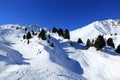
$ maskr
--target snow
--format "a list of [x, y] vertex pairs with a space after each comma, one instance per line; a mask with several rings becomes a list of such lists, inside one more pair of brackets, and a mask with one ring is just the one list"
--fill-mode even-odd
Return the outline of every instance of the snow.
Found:
[[[50, 43], [52, 42], [54, 45], [54, 47], [51, 47], [50, 44], [45, 41], [42, 40], [37, 38], [37, 36], [33, 36], [32, 40], [31, 38], [29, 44], [27, 44], [27, 40], [23, 40], [22, 36], [28, 32], [23, 29], [23, 28], [27, 27], [28, 30], [32, 31], [32, 30], [36, 31], [36, 32], [40, 30], [40, 28], [34, 28], [30, 26], [20, 25], [12, 25], [14, 24], [5, 25], [1, 26], [0, 31], [0, 80], [52, 80], [119, 80], [120, 78], [119, 73], [120, 75], [120, 69], [119, 71], [120, 63], [120, 55], [114, 51], [111, 47], [107, 46], [102, 49], [101, 51], [96, 51], [95, 47], [91, 47], [88, 49], [86, 49], [85, 44], [81, 44], [80, 44], [76, 42], [78, 38], [81, 38], [83, 41], [85, 43], [88, 38], [91, 39], [95, 39], [99, 34], [103, 35], [106, 40], [111, 37], [115, 43], [115, 47], [117, 47], [120, 43], [120, 31], [119, 33], [120, 27], [119, 20], [113, 20], [109, 20], [101, 21], [97, 21], [90, 24], [80, 29], [75, 30], [70, 32], [71, 36], [71, 41], [73, 42], [73, 47], [69, 45], [70, 41], [70, 40], [66, 40], [61, 37], [56, 33], [52, 33], [48, 32], [46, 34], [51, 34]], [[19, 26], [18, 30], [15, 28]], [[117, 33], [117, 35], [113, 34]]]
[[[113, 34], [114, 35], [116, 33], [120, 35], [120, 22], [119, 24], [120, 21], [118, 20], [113, 20], [109, 19], [111, 20], [100, 21], [96, 21], [86, 26], [79, 29], [77, 29], [73, 31], [72, 30], [70, 34], [71, 36], [71, 40], [76, 41], [79, 39], [77, 38], [81, 38], [82, 39], [85, 44], [87, 40], [88, 39], [92, 39], [90, 40], [94, 39], [99, 35], [108, 35]], [[110, 24], [113, 23], [115, 24]], [[76, 35], [78, 36], [75, 36]]]
[[70, 57], [78, 61], [79, 61], [79, 64], [80, 62], [82, 67], [84, 71], [84, 72], [83, 76], [89, 80], [115, 80], [120, 79], [119, 75], [120, 71], [120, 70], [118, 70], [120, 66], [119, 62], [120, 60], [119, 56], [116, 56], [110, 55], [104, 52], [99, 51], [99, 52], [92, 48], [90, 48], [90, 49], [86, 51], [87, 50], [81, 50], [75, 54], [70, 54]]
[[[74, 67], [74, 65], [79, 65], [79, 63], [78, 63], [73, 60], [69, 59], [67, 55], [63, 53], [64, 54], [60, 56], [62, 57], [57, 56], [57, 51], [50, 47], [48, 43], [39, 39], [36, 37], [30, 40], [30, 44], [28, 46], [27, 41], [28, 40], [23, 40], [22, 37], [25, 33], [24, 31], [20, 29], [21, 30], [17, 30], [14, 28], [9, 27], [2, 29], [1, 28], [0, 50], [0, 66], [1, 64], [0, 68], [1, 72], [0, 73], [0, 80], [27, 80], [25, 79], [34, 80], [48, 80], [46, 79], [55, 80], [75, 80], [73, 79], [80, 80], [85, 80], [80, 74], [80, 72], [79, 72], [81, 69], [79, 66], [77, 71]], [[72, 60], [75, 63], [71, 63]], [[62, 52], [59, 52], [59, 56], [60, 54]], [[65, 65], [66, 62], [67, 65]], [[61, 60], [59, 59], [62, 58]], [[70, 65], [71, 67], [68, 66]], [[56, 49], [58, 49], [57, 47]], [[64, 62], [65, 60], [65, 63]]]

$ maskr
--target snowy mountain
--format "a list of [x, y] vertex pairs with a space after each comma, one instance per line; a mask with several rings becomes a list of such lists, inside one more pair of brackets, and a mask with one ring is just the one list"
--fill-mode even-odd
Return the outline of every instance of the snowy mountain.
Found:
[[[71, 32], [71, 38], [73, 39], [70, 39], [74, 41], [77, 40], [79, 37], [82, 38], [85, 43], [87, 39], [93, 39], [97, 37], [99, 35], [108, 35], [113, 34], [114, 35], [116, 33], [120, 35], [120, 20], [114, 20], [110, 19], [108, 20], [100, 21], [96, 21], [82, 28], [72, 31]], [[76, 35], [78, 36], [73, 36]]]
[[[31, 25], [33, 26], [25, 25], [17, 25], [19, 24], [14, 25], [12, 24], [0, 26], [0, 80], [119, 80], [120, 78], [119, 73], [120, 75], [120, 69], [119, 71], [120, 63], [120, 56], [116, 51], [115, 53], [114, 49], [107, 46], [100, 51], [95, 51], [97, 50], [93, 47], [88, 48], [90, 49], [86, 49], [85, 44], [80, 44], [76, 42], [80, 37], [83, 41], [85, 43], [88, 38], [92, 40], [92, 39], [96, 39], [96, 38], [99, 34], [104, 35], [104, 38], [107, 39], [111, 37], [112, 37], [116, 48], [120, 43], [120, 20], [106, 20], [104, 21], [98, 21], [91, 23], [91, 24], [79, 29], [70, 32], [70, 36], [71, 38], [70, 40], [64, 39], [65, 38], [59, 36], [57, 33], [53, 33], [49, 31], [46, 31], [46, 34], [47, 40], [43, 40], [38, 38], [38, 34], [34, 35], [33, 34], [31, 39], [29, 41], [29, 45], [27, 39], [23, 39], [23, 35], [27, 34], [28, 31], [33, 31], [36, 33], [42, 29], [37, 25]], [[73, 44], [73, 47], [69, 45], [72, 40]], [[54, 47], [50, 45], [53, 43]], [[50, 38], [47, 36], [50, 35]]]

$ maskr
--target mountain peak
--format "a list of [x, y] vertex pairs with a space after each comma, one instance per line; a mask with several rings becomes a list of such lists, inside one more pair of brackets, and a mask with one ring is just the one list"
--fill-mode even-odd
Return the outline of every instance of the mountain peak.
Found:
[[76, 41], [78, 38], [82, 38], [85, 43], [87, 39], [93, 39], [97, 37], [99, 35], [106, 35], [115, 34], [116, 33], [120, 35], [120, 20], [118, 19], [115, 20], [111, 19], [107, 19], [109, 20], [97, 21], [96, 21], [84, 27], [77, 29], [73, 31], [71, 31], [71, 34], [72, 40]]
[[100, 23], [104, 26], [112, 26], [110, 27], [115, 26], [120, 26], [120, 20], [119, 19], [113, 20], [115, 19], [107, 19], [109, 20], [105, 20], [93, 22], [93, 23], [97, 24], [95, 23]]

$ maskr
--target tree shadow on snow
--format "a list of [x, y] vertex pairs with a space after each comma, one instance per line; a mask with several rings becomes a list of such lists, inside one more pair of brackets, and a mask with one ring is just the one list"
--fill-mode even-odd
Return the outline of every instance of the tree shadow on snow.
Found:
[[120, 56], [120, 54], [116, 52], [113, 48], [109, 47], [105, 47], [101, 50], [107, 54], [109, 54], [115, 56]]
[[61, 66], [74, 72], [79, 74], [83, 74], [83, 69], [82, 69], [80, 64], [78, 64], [80, 63], [68, 57], [67, 53], [62, 49], [57, 48], [53, 49], [53, 50], [46, 46], [45, 48], [50, 54], [50, 59], [55, 63], [61, 65]]
[[69, 57], [67, 54], [67, 53], [61, 46], [60, 48], [60, 44], [59, 41], [58, 41], [54, 39], [52, 39], [52, 42], [54, 42], [54, 46], [55, 46], [52, 50], [50, 47], [46, 46], [45, 45], [45, 49], [50, 53], [50, 59], [55, 63], [60, 65], [65, 68], [70, 70], [78, 74], [83, 74], [83, 70], [79, 62], [70, 58]]
[[10, 46], [16, 43], [13, 43], [4, 38], [1, 38], [0, 43], [4, 44], [5, 45]]
[[23, 61], [27, 59], [23, 58], [23, 55], [19, 52], [4, 45], [0, 44], [0, 51], [1, 49], [0, 56], [0, 61], [4, 61], [8, 64], [16, 64], [20, 65], [24, 64], [28, 65], [31, 64]]
[[[68, 41], [62, 42], [62, 40], [59, 39], [59, 40], [55, 40], [55, 38], [52, 37], [52, 40], [56, 41], [53, 43], [58, 44], [60, 48], [61, 47], [61, 48], [67, 48], [67, 47], [70, 47], [70, 43], [71, 41], [68, 40]], [[71, 46], [72, 47], [76, 49], [87, 50], [86, 45], [82, 43], [72, 42], [73, 46]], [[62, 43], [61, 42], [62, 42]]]
[[76, 49], [87, 50], [86, 46], [85, 45], [81, 43], [73, 42], [73, 47]]

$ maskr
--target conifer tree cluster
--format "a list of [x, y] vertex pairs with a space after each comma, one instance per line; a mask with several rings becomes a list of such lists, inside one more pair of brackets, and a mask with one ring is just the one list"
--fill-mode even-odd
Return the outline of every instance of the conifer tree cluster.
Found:
[[55, 27], [53, 27], [52, 32], [53, 33], [59, 33], [57, 34], [65, 39], [70, 39], [70, 34], [68, 29], [65, 29], [65, 32], [62, 28], [58, 29]]
[[34, 31], [30, 31], [32, 32], [28, 31], [26, 35], [23, 35], [23, 39], [31, 39], [32, 37], [33, 34], [34, 36]]
[[90, 46], [94, 46], [96, 49], [97, 50], [101, 50], [104, 46], [108, 45], [107, 46], [113, 47], [111, 48], [115, 49], [116, 52], [120, 54], [120, 44], [118, 45], [116, 49], [115, 48], [113, 41], [113, 39], [112, 38], [108, 38], [108, 40], [106, 42], [105, 39], [102, 37], [104, 36], [99, 35], [95, 41], [95, 43], [93, 39], [91, 43], [90, 39], [87, 40], [86, 44], [87, 50]]
[[32, 35], [30, 31], [29, 32], [28, 31], [26, 35], [23, 35], [23, 39], [27, 39], [27, 44], [31, 43], [30, 42], [31, 37], [32, 39]]
[[[105, 45], [106, 47], [106, 45], [111, 47], [114, 48], [115, 48], [113, 41], [113, 40], [114, 39], [110, 38], [106, 41], [105, 41], [103, 36], [99, 35], [96, 39], [94, 42], [94, 40], [90, 41], [90, 39], [87, 40], [86, 44], [87, 50], [90, 46], [94, 46], [96, 49], [97, 50], [101, 50]], [[28, 31], [26, 35], [23, 35], [23, 39], [27, 39], [28, 40], [27, 43], [28, 45], [30, 42], [30, 38], [31, 40], [32, 36], [38, 34], [38, 38], [42, 38], [40, 39], [45, 40], [47, 39], [47, 41], [50, 45], [52, 47], [54, 47], [54, 44], [52, 42], [51, 43], [49, 39], [51, 38], [50, 34], [49, 33], [47, 38], [46, 37], [46, 31], [44, 29], [40, 30], [38, 33], [34, 33], [34, 31]], [[58, 28], [53, 27], [52, 32], [53, 33], [59, 33], [57, 34], [65, 39], [70, 39], [70, 34], [68, 29], [63, 30], [62, 28], [56, 29]], [[119, 44], [115, 51], [119, 53], [120, 53], [120, 46]], [[80, 39], [82, 38], [78, 38], [77, 44], [78, 43], [82, 43], [84, 42]], [[71, 40], [69, 44], [71, 45], [69, 46], [73, 46], [73, 42]]]

